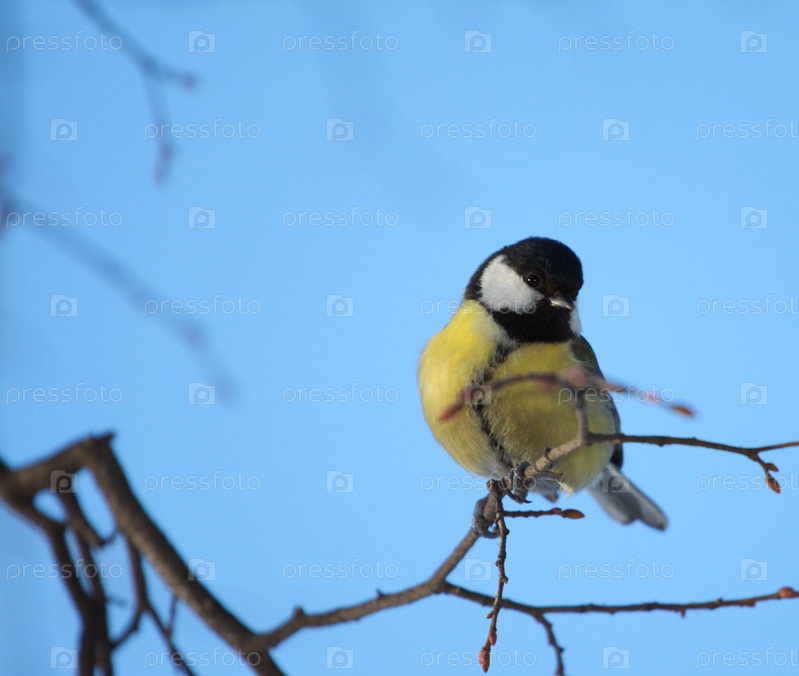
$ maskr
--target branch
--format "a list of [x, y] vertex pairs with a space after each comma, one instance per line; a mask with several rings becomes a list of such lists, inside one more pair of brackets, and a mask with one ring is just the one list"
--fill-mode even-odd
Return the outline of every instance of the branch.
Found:
[[[162, 293], [148, 283], [129, 266], [97, 245], [90, 239], [74, 231], [66, 232], [67, 228], [51, 227], [46, 228], [27, 226], [90, 270], [123, 297], [139, 313], [147, 308], [148, 303], [163, 297]], [[152, 315], [155, 320], [176, 337], [193, 353], [215, 387], [216, 396], [221, 399], [236, 393], [236, 384], [203, 324], [188, 316], [159, 312]], [[7, 218], [12, 214], [42, 211], [9, 192], [0, 180], [0, 223], [8, 223]]]
[[[123, 51], [139, 68], [143, 77], [151, 114], [152, 123], [162, 129], [167, 122], [168, 117], [163, 89], [164, 83], [174, 83], [188, 90], [196, 87], [197, 81], [196, 75], [166, 65], [158, 59], [118, 24], [93, 0], [74, 0], [80, 9], [103, 30], [107, 30], [121, 39], [124, 47]], [[161, 134], [158, 138], [158, 158], [155, 165], [154, 174], [155, 181], [159, 183], [165, 179], [168, 173], [174, 152], [174, 146], [168, 138]]]
[[[771, 473], [779, 470], [777, 466], [762, 459], [760, 453], [772, 450], [799, 446], [799, 440], [764, 446], [749, 448], [698, 439], [694, 437], [676, 437], [657, 435], [598, 434], [588, 431], [584, 398], [586, 394], [609, 396], [609, 392], [626, 392], [635, 393], [637, 399], [666, 406], [676, 413], [690, 416], [694, 415], [693, 409], [684, 404], [666, 402], [650, 392], [630, 386], [615, 384], [578, 366], [559, 373], [532, 373], [509, 377], [480, 385], [484, 396], [523, 382], [535, 382], [540, 384], [543, 391], [558, 390], [566, 394], [575, 409], [579, 429], [574, 438], [547, 451], [534, 463], [527, 468], [524, 476], [528, 479], [547, 469], [557, 460], [579, 448], [601, 442], [620, 443], [643, 443], [661, 446], [678, 445], [701, 447], [738, 454], [758, 463], [764, 471], [768, 486], [776, 493], [781, 492], [778, 483]], [[444, 410], [438, 419], [447, 420], [464, 408], [472, 401], [470, 385], [460, 392], [456, 401]]]
[[[502, 605], [506, 608], [535, 617], [538, 614], [576, 614], [597, 613], [613, 615], [617, 613], [663, 611], [675, 612], [683, 616], [690, 610], [713, 610], [726, 607], [753, 607], [761, 603], [799, 598], [799, 592], [790, 587], [784, 587], [770, 594], [734, 599], [718, 599], [700, 602], [668, 603], [652, 602], [618, 605], [584, 604], [553, 606], [537, 606], [504, 599]], [[469, 600], [484, 606], [493, 606], [494, 598], [485, 594], [472, 591], [446, 582], [441, 592]]]
[[[245, 657], [256, 673], [274, 675], [282, 674], [267, 651], [247, 648], [254, 636], [253, 632], [231, 613], [197, 580], [193, 579], [187, 566], [163, 533], [149, 517], [135, 496], [110, 446], [111, 436], [89, 437], [37, 463], [12, 471], [0, 462], [0, 497], [25, 516], [31, 519], [31, 506], [37, 492], [50, 489], [53, 472], [73, 474], [85, 467], [90, 470], [111, 511], [118, 528], [133, 548], [147, 558], [168, 587], [198, 615], [208, 626]], [[81, 673], [90, 674], [89, 663], [93, 663], [97, 640], [89, 647], [86, 639], [88, 628], [98, 626], [92, 615], [94, 608], [74, 575], [65, 576], [65, 581], [84, 620], [84, 639], [81, 652]], [[49, 536], [59, 561], [71, 565], [64, 535], [65, 525], [33, 517]], [[163, 624], [156, 621], [165, 638], [171, 641], [171, 628], [167, 633]], [[138, 608], [133, 621], [137, 625], [141, 614]]]
[[257, 646], [262, 649], [276, 646], [284, 640], [303, 628], [325, 626], [358, 620], [382, 610], [409, 604], [432, 595], [441, 593], [446, 584], [445, 579], [465, 556], [479, 538], [471, 529], [427, 581], [393, 594], [384, 594], [380, 593], [374, 598], [355, 605], [342, 607], [328, 612], [307, 615], [301, 608], [296, 608], [290, 619], [270, 632], [258, 635], [251, 645], [251, 649]]
[[740, 455], [760, 464], [764, 471], [768, 485], [774, 492], [780, 493], [780, 487], [770, 472], [778, 471], [778, 467], [772, 463], [764, 461], [759, 454], [768, 451], [799, 446], [799, 441], [793, 441], [757, 447], [743, 447], [703, 440], [693, 437], [676, 437], [657, 435], [628, 435], [598, 434], [590, 433], [588, 437], [588, 443], [607, 442], [632, 443], [645, 443], [659, 446], [676, 445], [699, 447], [722, 451]]
[[492, 608], [487, 617], [491, 620], [486, 641], [479, 654], [479, 662], [485, 674], [489, 669], [491, 649], [497, 642], [497, 626], [499, 613], [502, 603], [504, 587], [508, 580], [505, 569], [507, 538], [509, 532], [505, 520], [505, 514], [502, 500], [505, 491], [499, 482], [492, 479], [489, 483], [489, 490], [496, 504], [496, 510], [495, 521], [500, 539], [496, 564], [498, 571], [498, 585]]

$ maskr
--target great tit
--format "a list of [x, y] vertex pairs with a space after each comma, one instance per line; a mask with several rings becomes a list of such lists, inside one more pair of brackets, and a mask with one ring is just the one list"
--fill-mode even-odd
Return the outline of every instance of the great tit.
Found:
[[[526, 381], [475, 397], [459, 412], [445, 421], [439, 417], [469, 387], [469, 392], [480, 392], [481, 384], [523, 374], [563, 372], [577, 365], [598, 376], [602, 375], [593, 349], [582, 335], [576, 300], [583, 283], [582, 262], [568, 246], [549, 238], [531, 237], [495, 252], [478, 267], [467, 285], [461, 305], [448, 324], [428, 342], [421, 357], [418, 376], [424, 414], [434, 436], [467, 471], [482, 477], [511, 477], [516, 469], [539, 459], [547, 450], [576, 437], [577, 421], [574, 407], [562, 391], [548, 390], [533, 381]], [[639, 520], [662, 531], [668, 524], [665, 514], [622, 473], [622, 444], [602, 443], [581, 448], [560, 459], [529, 488], [554, 500], [560, 491], [570, 494], [586, 487], [610, 516], [624, 524]], [[621, 425], [615, 403], [606, 392], [585, 399], [589, 430], [594, 433], [619, 434]]]

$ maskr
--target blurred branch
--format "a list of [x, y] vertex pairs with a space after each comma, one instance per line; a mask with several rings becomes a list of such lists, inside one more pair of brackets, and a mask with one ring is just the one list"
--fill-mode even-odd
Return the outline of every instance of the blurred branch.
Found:
[[[175, 84], [188, 90], [197, 86], [197, 79], [194, 74], [171, 67], [160, 60], [114, 20], [93, 0], [74, 0], [78, 7], [100, 28], [108, 31], [122, 40], [123, 46], [122, 52], [135, 63], [143, 77], [152, 121], [160, 130], [167, 123], [168, 115], [165, 97], [163, 88], [165, 84]], [[161, 182], [167, 177], [174, 154], [174, 146], [168, 138], [161, 134], [158, 138], [158, 157], [155, 164], [154, 177], [156, 182]]]
[[[90, 270], [122, 296], [139, 312], [143, 312], [148, 302], [163, 298], [163, 294], [149, 284], [132, 268], [110, 253], [105, 251], [88, 238], [74, 231], [67, 232], [65, 228], [24, 225], [20, 227], [31, 229]], [[168, 331], [178, 337], [196, 357], [215, 386], [217, 396], [222, 400], [236, 392], [236, 384], [204, 326], [191, 317], [159, 312], [151, 316]], [[8, 217], [13, 214], [39, 211], [8, 192], [0, 180], [0, 215], [3, 223], [8, 223]]]

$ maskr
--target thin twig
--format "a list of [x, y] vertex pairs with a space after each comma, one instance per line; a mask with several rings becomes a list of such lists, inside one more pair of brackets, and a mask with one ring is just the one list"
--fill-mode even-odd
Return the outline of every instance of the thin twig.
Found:
[[496, 501], [496, 512], [495, 521], [500, 539], [496, 564], [499, 573], [497, 590], [491, 612], [487, 616], [490, 620], [490, 624], [487, 639], [479, 654], [479, 662], [485, 674], [489, 670], [491, 649], [497, 643], [497, 627], [499, 612], [502, 605], [504, 587], [508, 580], [505, 568], [505, 564], [507, 556], [507, 537], [509, 532], [505, 523], [503, 502], [504, 488], [496, 481], [492, 479], [489, 483], [489, 489]]
[[[192, 73], [171, 67], [160, 60], [114, 20], [93, 0], [74, 0], [80, 9], [103, 30], [107, 30], [115, 37], [119, 37], [123, 45], [122, 52], [136, 64], [142, 74], [150, 110], [152, 123], [160, 130], [167, 124], [168, 116], [163, 88], [164, 83], [172, 83], [189, 90], [197, 86], [197, 77]], [[154, 172], [155, 182], [160, 183], [167, 177], [174, 154], [174, 145], [168, 137], [161, 133], [158, 136], [158, 151]]]

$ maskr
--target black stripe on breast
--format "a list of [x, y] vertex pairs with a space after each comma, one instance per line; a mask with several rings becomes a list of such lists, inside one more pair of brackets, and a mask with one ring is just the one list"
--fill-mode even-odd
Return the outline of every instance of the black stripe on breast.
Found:
[[516, 345], [512, 343], [501, 343], [497, 347], [491, 357], [487, 366], [475, 377], [471, 386], [471, 406], [478, 417], [482, 431], [486, 437], [491, 449], [501, 464], [512, 470], [514, 463], [510, 458], [507, 451], [494, 433], [487, 415], [486, 407], [490, 399], [490, 394], [479, 388], [485, 384], [491, 381], [495, 372], [507, 359], [512, 352], [516, 349]]

